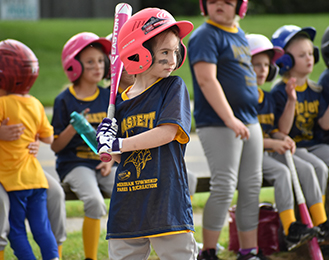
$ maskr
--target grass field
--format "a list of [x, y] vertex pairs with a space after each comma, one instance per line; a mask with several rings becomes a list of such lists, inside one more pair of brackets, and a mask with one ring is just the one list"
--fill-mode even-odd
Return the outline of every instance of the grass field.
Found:
[[[84, 31], [90, 31], [104, 37], [112, 31], [113, 23], [113, 19], [86, 19], [82, 20], [78, 19], [48, 19], [50, 20], [28, 21], [0, 21], [0, 39], [12, 38], [21, 41], [30, 47], [38, 57], [40, 65], [40, 75], [30, 93], [35, 96], [46, 106], [51, 106], [57, 94], [69, 83], [61, 67], [61, 55], [62, 47], [69, 38], [75, 34]], [[328, 14], [318, 14], [314, 15], [310, 14], [294, 15], [289, 14], [285, 15], [266, 15], [248, 16], [244, 19], [240, 21], [240, 25], [246, 33], [260, 33], [270, 37], [276, 29], [283, 25], [290, 24], [294, 24], [301, 27], [312, 26], [317, 29], [317, 35], [315, 39], [315, 45], [320, 46], [320, 43], [322, 35], [328, 25]], [[193, 98], [192, 83], [188, 62], [185, 62], [183, 66], [175, 73], [181, 76], [187, 84], [191, 98]], [[322, 58], [319, 63], [315, 66], [314, 71], [310, 77], [316, 82], [320, 74], [325, 68]], [[204, 17], [177, 17], [176, 20], [189, 20], [193, 23], [195, 28], [204, 22]], [[266, 84], [263, 89], [268, 89], [270, 85]], [[189, 36], [184, 39], [185, 44], [187, 43]]]

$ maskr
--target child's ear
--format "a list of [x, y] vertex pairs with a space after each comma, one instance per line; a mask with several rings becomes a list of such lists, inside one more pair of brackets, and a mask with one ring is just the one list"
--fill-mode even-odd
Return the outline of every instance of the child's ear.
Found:
[[277, 66], [278, 64], [279, 70], [279, 74], [282, 75], [286, 72], [290, 70], [294, 65], [295, 63], [294, 58], [290, 53], [286, 53], [278, 59], [276, 61]]
[[276, 78], [277, 75], [279, 71], [279, 67], [278, 66], [274, 64], [270, 64], [269, 67], [269, 71], [268, 75], [266, 79], [266, 82], [269, 82]]

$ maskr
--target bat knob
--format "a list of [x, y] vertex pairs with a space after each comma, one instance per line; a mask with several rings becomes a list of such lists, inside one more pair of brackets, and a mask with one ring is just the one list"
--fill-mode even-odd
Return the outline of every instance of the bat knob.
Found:
[[110, 162], [112, 160], [112, 156], [109, 154], [105, 153], [101, 153], [100, 156], [100, 160], [103, 162]]

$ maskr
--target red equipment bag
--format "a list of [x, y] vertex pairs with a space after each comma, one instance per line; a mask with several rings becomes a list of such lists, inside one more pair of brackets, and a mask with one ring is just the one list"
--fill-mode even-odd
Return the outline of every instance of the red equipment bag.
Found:
[[[280, 252], [282, 247], [284, 247], [283, 236], [283, 231], [278, 212], [270, 203], [261, 203], [260, 206], [259, 218], [258, 233], [258, 246], [262, 251], [266, 255], [270, 255], [275, 252]], [[239, 242], [237, 232], [235, 216], [235, 210], [236, 206], [235, 205], [229, 209], [229, 245], [228, 249], [232, 251], [238, 252], [239, 248]]]

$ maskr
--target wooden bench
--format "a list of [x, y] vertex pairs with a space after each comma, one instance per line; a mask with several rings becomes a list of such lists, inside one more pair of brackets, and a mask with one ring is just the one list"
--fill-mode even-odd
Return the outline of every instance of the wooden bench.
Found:
[[[210, 184], [209, 185], [210, 177], [198, 177], [197, 180], [198, 180], [197, 182], [196, 193], [205, 192], [209, 192]], [[65, 193], [65, 199], [68, 200], [78, 200], [78, 199], [76, 195], [70, 188], [68, 184], [62, 183], [61, 184], [61, 185]], [[271, 185], [267, 182], [264, 180], [262, 187], [270, 187], [273, 185]], [[102, 193], [102, 194], [105, 199], [107, 198], [111, 198], [104, 193]]]

